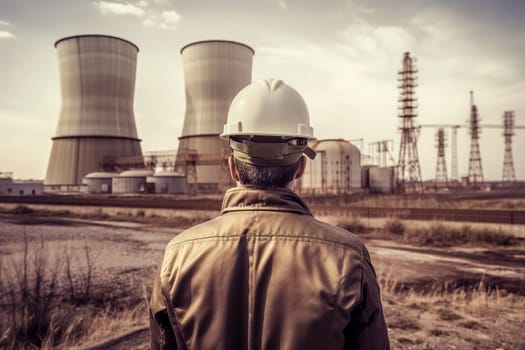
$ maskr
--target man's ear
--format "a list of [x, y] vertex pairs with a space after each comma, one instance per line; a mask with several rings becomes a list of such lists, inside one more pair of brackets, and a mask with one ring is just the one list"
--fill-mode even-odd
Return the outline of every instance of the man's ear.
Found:
[[307, 161], [305, 156], [302, 156], [300, 160], [300, 163], [298, 167], [294, 176], [294, 179], [298, 180], [299, 179], [304, 175], [306, 164]]
[[236, 183], [238, 183], [240, 182], [240, 178], [238, 172], [234, 163], [233, 155], [230, 155], [228, 158], [228, 165], [231, 177]]

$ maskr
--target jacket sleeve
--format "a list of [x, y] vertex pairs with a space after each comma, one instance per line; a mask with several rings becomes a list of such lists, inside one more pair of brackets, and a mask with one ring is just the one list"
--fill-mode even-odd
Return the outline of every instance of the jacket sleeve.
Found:
[[387, 328], [382, 307], [381, 300], [380, 291], [375, 272], [371, 263], [368, 251], [364, 248], [361, 262], [360, 295], [358, 303], [351, 312], [351, 320], [344, 330], [345, 344], [345, 349], [363, 349], [376, 350], [390, 349]]
[[151, 350], [174, 350], [178, 349], [174, 333], [170, 322], [164, 297], [163, 298], [160, 282], [160, 271], [158, 271], [155, 280], [150, 302], [149, 314], [150, 322], [150, 332]]

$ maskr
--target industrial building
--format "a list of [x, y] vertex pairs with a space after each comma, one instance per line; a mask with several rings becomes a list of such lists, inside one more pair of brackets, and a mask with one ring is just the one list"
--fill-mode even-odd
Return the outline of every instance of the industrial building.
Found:
[[147, 193], [148, 192], [147, 178], [153, 175], [153, 171], [146, 169], [133, 169], [122, 172], [118, 175], [112, 179], [112, 193], [119, 193], [123, 194], [128, 193]]
[[396, 168], [392, 166], [386, 167], [373, 166], [368, 169], [368, 187], [370, 193], [393, 193], [396, 188]]
[[114, 177], [118, 176], [118, 173], [114, 172], [93, 172], [86, 175], [83, 179], [83, 185], [85, 185], [85, 191], [88, 193], [112, 193], [112, 185]]
[[175, 172], [163, 171], [150, 176], [146, 179], [149, 191], [159, 194], [183, 194], [188, 193], [188, 187], [185, 175]]
[[[135, 124], [133, 105], [138, 47], [127, 40], [107, 35], [77, 35], [59, 39], [55, 44], [58, 56], [61, 85], [62, 104], [44, 183], [46, 191], [102, 193], [217, 193], [233, 185], [228, 169], [227, 160], [230, 150], [226, 142], [219, 137], [223, 130], [230, 104], [236, 94], [251, 82], [254, 50], [246, 44], [225, 40], [208, 40], [189, 43], [180, 49], [183, 65], [186, 107], [183, 126], [177, 150], [151, 152], [143, 156]], [[503, 125], [480, 125], [477, 116], [477, 110], [471, 91], [471, 112], [470, 125], [457, 124], [443, 125], [432, 124], [418, 125], [416, 86], [417, 75], [416, 60], [407, 52], [403, 55], [402, 68], [399, 72], [399, 109], [401, 140], [398, 162], [394, 162], [387, 139], [371, 144], [378, 155], [378, 162], [361, 153], [362, 149], [343, 139], [330, 139], [314, 141], [311, 146], [317, 153], [317, 159], [308, 162], [298, 188], [302, 193], [316, 195], [346, 194], [364, 191], [385, 193], [398, 192], [418, 192], [424, 190], [419, 163], [416, 131], [423, 127], [439, 127], [441, 131], [434, 189], [459, 186], [457, 172], [457, 129], [469, 127], [471, 136], [471, 153], [469, 161], [469, 174], [462, 187], [484, 184], [478, 140], [481, 127], [504, 128], [505, 154], [503, 180], [507, 185], [516, 183], [511, 144], [515, 129], [525, 129], [525, 126], [514, 125], [514, 111], [505, 111]], [[449, 180], [446, 169], [444, 133], [443, 128], [451, 128], [452, 172]], [[38, 188], [33, 189], [14, 187], [15, 182], [0, 178], [3, 193], [39, 193]], [[387, 165], [387, 154], [391, 162]]]
[[55, 134], [45, 179], [46, 191], [79, 191], [82, 186], [82, 180], [85, 175], [94, 171], [111, 170], [111, 164], [104, 164], [104, 159], [121, 156], [141, 156], [142, 152], [135, 124], [133, 105], [138, 46], [126, 40], [108, 35], [79, 35], [59, 39], [55, 44], [58, 55], [62, 102], [58, 124]]
[[185, 175], [180, 173], [169, 171], [162, 171], [155, 173], [149, 169], [134, 169], [128, 170], [121, 173], [109, 172], [95, 172], [87, 174], [83, 179], [83, 192], [92, 194], [115, 193], [129, 194], [134, 193], [182, 194], [188, 193], [188, 187]]
[[301, 192], [315, 194], [337, 194], [359, 192], [361, 188], [361, 153], [359, 149], [348, 141], [341, 139], [328, 139], [316, 141], [311, 147], [316, 151], [317, 155], [315, 159], [307, 162], [305, 172], [301, 181]]
[[0, 196], [18, 196], [37, 195], [41, 195], [44, 191], [44, 185], [43, 181], [39, 180], [13, 180], [11, 173], [0, 173]]
[[179, 139], [179, 144], [175, 167], [178, 172], [186, 173], [188, 184], [191, 188], [199, 192], [215, 192], [233, 184], [227, 170], [227, 157], [230, 152], [227, 142], [219, 138], [227, 119], [228, 108], [233, 98], [242, 88], [251, 83], [252, 71], [252, 60], [255, 50], [244, 44], [232, 41], [214, 40], [192, 42], [181, 49], [184, 71], [184, 78], [186, 98], [186, 109], [182, 133]]

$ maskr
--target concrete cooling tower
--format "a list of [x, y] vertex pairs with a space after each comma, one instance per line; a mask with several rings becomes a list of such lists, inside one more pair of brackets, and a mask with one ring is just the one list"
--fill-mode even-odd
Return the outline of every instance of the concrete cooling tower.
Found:
[[226, 141], [220, 139], [219, 134], [223, 131], [223, 127], [226, 122], [229, 106], [233, 98], [242, 88], [251, 83], [253, 49], [244, 44], [230, 41], [211, 40], [191, 43], [180, 49], [183, 61], [186, 99], [186, 110], [182, 134], [179, 138], [179, 144], [176, 162], [176, 170], [186, 173], [188, 184], [193, 190], [204, 192], [212, 192], [217, 191], [230, 184], [229, 174], [227, 170], [226, 160], [230, 151]]
[[142, 155], [134, 118], [133, 101], [138, 47], [129, 41], [115, 37], [102, 35], [80, 35], [60, 39], [55, 44], [58, 53], [62, 102], [58, 125], [53, 143], [45, 181], [46, 190], [77, 190], [82, 183], [83, 176], [91, 172], [110, 169], [103, 169], [103, 160], [108, 157], [135, 156]]

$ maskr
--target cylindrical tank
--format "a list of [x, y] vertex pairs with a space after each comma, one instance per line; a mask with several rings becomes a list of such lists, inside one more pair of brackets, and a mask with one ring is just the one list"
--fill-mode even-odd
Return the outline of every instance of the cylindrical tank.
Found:
[[233, 98], [242, 88], [251, 83], [253, 49], [244, 44], [236, 42], [219, 40], [209, 40], [191, 43], [181, 48], [181, 53], [183, 62], [186, 100], [186, 110], [182, 134], [179, 138], [179, 143], [176, 161], [176, 169], [186, 174], [188, 184], [198, 191], [216, 191], [226, 181], [226, 185], [230, 182], [225, 160], [230, 152], [226, 142], [219, 138], [227, 119], [228, 108]]
[[84, 176], [89, 173], [100, 170], [105, 157], [140, 156], [142, 153], [134, 118], [133, 103], [138, 47], [127, 40], [105, 35], [79, 35], [60, 39], [55, 44], [58, 54], [62, 102], [58, 124], [53, 142], [45, 183], [48, 188], [80, 185]]
[[395, 181], [395, 167], [370, 167], [369, 172], [369, 184], [371, 192], [382, 193], [391, 193], [394, 191]]
[[118, 176], [118, 173], [112, 172], [93, 172], [84, 176], [83, 183], [86, 187], [86, 193], [112, 193], [112, 183], [114, 177]]
[[163, 171], [155, 174], [155, 175], [147, 177], [147, 181], [148, 185], [152, 184], [155, 193], [172, 194], [183, 194], [188, 192], [188, 188], [186, 179], [185, 175], [180, 173], [167, 171]]
[[369, 177], [370, 168], [375, 167], [374, 165], [362, 165], [361, 170], [361, 188], [366, 189], [370, 188]]
[[153, 171], [146, 169], [131, 169], [133, 170], [128, 170], [121, 173], [117, 176], [113, 178], [112, 185], [112, 189], [113, 193], [144, 193], [148, 192], [147, 182], [147, 178], [153, 175]]
[[316, 151], [317, 155], [315, 159], [307, 162], [305, 172], [301, 180], [301, 190], [303, 193], [324, 194], [331, 194], [357, 192], [361, 190], [361, 154], [358, 148], [346, 140], [340, 139], [329, 139], [325, 140], [320, 140], [312, 144], [312, 148]]

